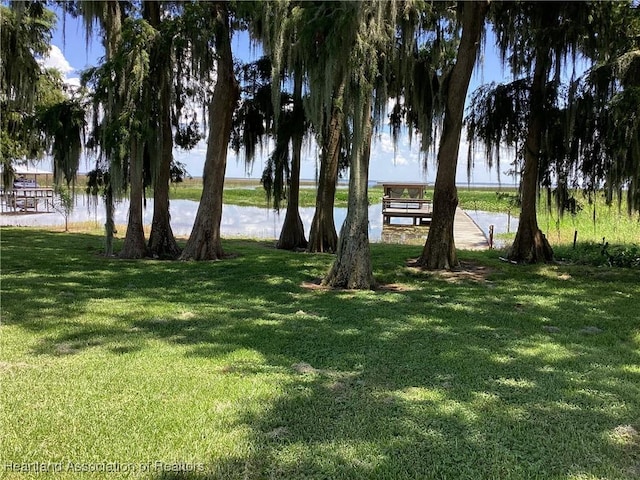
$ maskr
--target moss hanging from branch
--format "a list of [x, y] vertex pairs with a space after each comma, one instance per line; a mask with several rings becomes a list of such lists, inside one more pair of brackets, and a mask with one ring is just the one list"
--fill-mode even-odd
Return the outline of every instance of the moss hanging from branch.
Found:
[[64, 180], [68, 186], [73, 182], [78, 171], [86, 123], [84, 106], [78, 100], [70, 99], [54, 105], [43, 112], [39, 119], [40, 127], [52, 138], [51, 145], [51, 152], [54, 163], [54, 183], [59, 184]]

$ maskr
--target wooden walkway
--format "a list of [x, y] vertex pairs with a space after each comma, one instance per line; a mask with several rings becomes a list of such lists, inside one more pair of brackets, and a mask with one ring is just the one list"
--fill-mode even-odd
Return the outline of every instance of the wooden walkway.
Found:
[[[466, 250], [483, 250], [489, 247], [487, 238], [483, 232], [467, 214], [459, 208], [456, 211], [454, 227], [454, 238], [457, 249]], [[403, 244], [424, 245], [428, 232], [428, 226], [400, 225], [391, 225], [383, 224], [382, 235], [381, 242], [388, 243], [396, 243]]]
[[484, 233], [472, 219], [461, 209], [457, 207], [454, 224], [454, 236], [456, 248], [463, 250], [483, 250], [489, 247], [488, 241]]

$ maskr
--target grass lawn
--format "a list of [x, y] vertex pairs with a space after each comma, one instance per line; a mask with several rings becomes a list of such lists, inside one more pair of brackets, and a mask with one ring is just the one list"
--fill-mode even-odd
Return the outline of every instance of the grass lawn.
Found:
[[[510, 209], [516, 214], [520, 211], [512, 206], [511, 197], [515, 195], [515, 189], [507, 187], [483, 188], [475, 187], [471, 188], [461, 187], [458, 189], [460, 208], [497, 212], [505, 212]], [[264, 189], [258, 180], [248, 179], [227, 179], [225, 185], [223, 201], [227, 204], [243, 206], [269, 206]], [[171, 198], [196, 201], [200, 201], [202, 190], [202, 178], [192, 178], [178, 184], [173, 185], [171, 191]], [[304, 182], [300, 191], [300, 207], [315, 207], [316, 195], [316, 190], [314, 182]], [[343, 186], [336, 191], [335, 208], [346, 208], [348, 203], [348, 189]], [[369, 204], [381, 203], [383, 194], [382, 186], [374, 186], [369, 188]], [[433, 190], [429, 188], [426, 192], [427, 198], [433, 198]], [[282, 209], [286, 209], [286, 201], [282, 201]], [[496, 194], [496, 190], [500, 190], [501, 195]]]
[[[258, 180], [248, 179], [230, 179], [225, 181], [223, 200], [225, 204], [244, 206], [270, 207], [271, 204], [267, 201], [266, 192]], [[193, 178], [172, 186], [171, 191], [171, 198], [196, 201], [200, 201], [202, 190], [202, 178]], [[300, 207], [315, 207], [316, 197], [316, 191], [315, 184], [311, 182], [304, 182], [300, 191]], [[348, 190], [344, 188], [338, 188], [336, 194], [335, 207], [346, 208], [348, 201]], [[370, 189], [369, 196], [370, 203], [381, 203], [383, 192], [382, 187], [375, 187]], [[281, 209], [286, 210], [286, 200], [282, 202]]]
[[[91, 478], [205, 479], [309, 478], [320, 479], [631, 479], [640, 477], [640, 284], [637, 270], [568, 265], [514, 266], [498, 261], [496, 252], [460, 252], [468, 271], [453, 275], [421, 272], [404, 266], [407, 259], [418, 256], [422, 246], [371, 245], [376, 279], [391, 286], [375, 292], [329, 291], [306, 287], [325, 272], [334, 257], [277, 251], [270, 242], [227, 240], [224, 248], [235, 256], [219, 262], [124, 261], [99, 257], [102, 241], [100, 234], [56, 233], [33, 229], [1, 228], [2, 292], [0, 339], [0, 478], [42, 478], [34, 469], [60, 470], [43, 478], [76, 478], [76, 469], [112, 469], [117, 473], [95, 473]], [[166, 469], [196, 470], [185, 474], [162, 471]]]

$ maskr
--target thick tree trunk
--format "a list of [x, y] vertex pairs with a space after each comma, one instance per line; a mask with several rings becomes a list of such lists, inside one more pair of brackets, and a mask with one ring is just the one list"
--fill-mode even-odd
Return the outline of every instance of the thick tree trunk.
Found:
[[[105, 47], [106, 58], [111, 60], [117, 49], [121, 39], [121, 11], [118, 1], [111, 1], [103, 5], [108, 15], [104, 16], [110, 20], [103, 23], [106, 34], [106, 38], [103, 43]], [[106, 218], [105, 225], [105, 256], [109, 257], [113, 256], [113, 245], [114, 237], [116, 233], [114, 217], [115, 213], [114, 198], [114, 193], [111, 183], [111, 176], [109, 173], [109, 180], [105, 188], [105, 214]], [[115, 108], [114, 92], [109, 88], [108, 95], [108, 102], [109, 108]]]
[[224, 254], [221, 243], [220, 226], [222, 211], [224, 177], [226, 168], [227, 150], [232, 124], [232, 117], [239, 95], [239, 86], [234, 76], [229, 27], [229, 18], [226, 3], [217, 3], [212, 6], [220, 17], [220, 28], [216, 36], [217, 58], [217, 78], [212, 101], [209, 107], [209, 135], [203, 175], [203, 191], [191, 235], [180, 257], [181, 260], [212, 260], [221, 259]]
[[437, 171], [433, 202], [433, 216], [424, 248], [418, 264], [428, 269], [450, 269], [458, 265], [454, 237], [454, 221], [458, 200], [455, 182], [465, 99], [476, 58], [488, 3], [483, 0], [463, 3], [463, 32], [457, 55], [456, 62], [450, 75], [442, 135], [437, 158]]
[[129, 259], [137, 259], [147, 257], [147, 251], [143, 225], [143, 194], [144, 184], [142, 155], [137, 154], [141, 147], [136, 139], [132, 143], [130, 155], [129, 177], [130, 191], [130, 199], [127, 230], [122, 250], [119, 255], [120, 258]]
[[335, 226], [334, 213], [335, 196], [338, 173], [342, 126], [344, 119], [344, 114], [340, 105], [342, 101], [342, 93], [344, 89], [344, 83], [338, 88], [338, 93], [334, 99], [330, 120], [324, 132], [315, 212], [310, 231], [309, 243], [307, 248], [308, 252], [328, 252], [332, 253], [336, 251], [338, 238]]
[[[170, 259], [177, 259], [181, 251], [175, 239], [170, 223], [169, 203], [170, 181], [170, 171], [173, 158], [173, 142], [171, 120], [171, 77], [168, 69], [172, 63], [160, 61], [161, 55], [166, 55], [166, 52], [155, 52], [157, 71], [161, 79], [159, 91], [159, 106], [158, 121], [160, 144], [160, 163], [157, 168], [154, 178], [154, 210], [148, 246], [149, 255], [155, 258]], [[146, 13], [153, 27], [159, 30], [160, 24], [160, 5], [156, 2], [145, 2]]]
[[291, 177], [288, 195], [288, 200], [285, 218], [279, 239], [276, 245], [276, 248], [290, 250], [305, 249], [308, 244], [304, 232], [304, 226], [299, 213], [300, 162], [302, 143], [302, 138], [296, 135], [293, 140], [293, 152], [291, 170]]
[[542, 127], [544, 120], [544, 109], [548, 59], [548, 53], [538, 51], [536, 55], [536, 62], [531, 90], [530, 100], [531, 104], [529, 124], [525, 146], [525, 162], [521, 184], [522, 197], [521, 212], [516, 236], [507, 256], [511, 261], [533, 263], [551, 261], [553, 257], [553, 252], [546, 238], [539, 228], [537, 221], [537, 205], [539, 169], [539, 157], [541, 145]]
[[371, 99], [369, 98], [363, 107], [361, 123], [364, 141], [364, 145], [355, 145], [350, 160], [349, 199], [347, 214], [339, 236], [336, 258], [329, 272], [322, 282], [323, 285], [339, 288], [356, 289], [371, 289], [375, 286], [372, 269], [368, 231], [369, 224], [368, 215], [368, 178], [371, 138]]
[[[163, 135], [161, 156], [162, 157], [154, 184], [154, 209], [150, 235], [148, 245], [149, 255], [155, 258], [170, 259], [176, 259], [180, 255], [181, 250], [176, 241], [170, 223], [169, 197], [170, 185], [170, 170], [172, 159], [172, 142], [170, 126], [169, 124], [168, 141]], [[167, 124], [170, 120], [167, 117]]]
[[296, 120], [296, 131], [292, 138], [292, 145], [293, 151], [291, 163], [291, 174], [290, 183], [288, 191], [288, 200], [285, 218], [279, 239], [276, 245], [276, 248], [290, 250], [305, 249], [308, 243], [305, 237], [304, 230], [304, 226], [299, 213], [300, 166], [302, 147], [304, 132], [304, 115], [302, 103], [302, 77], [300, 72], [296, 72], [294, 80], [294, 117]]
[[105, 205], [105, 214], [106, 218], [105, 225], [105, 256], [110, 258], [113, 254], [113, 241], [115, 233], [114, 211], [115, 211], [113, 193], [111, 185], [106, 185], [104, 197]]

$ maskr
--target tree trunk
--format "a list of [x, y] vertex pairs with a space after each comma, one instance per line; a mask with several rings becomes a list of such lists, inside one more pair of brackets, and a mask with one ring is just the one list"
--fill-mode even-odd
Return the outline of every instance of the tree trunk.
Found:
[[[106, 56], [107, 60], [111, 59], [116, 51], [121, 39], [121, 11], [118, 1], [111, 1], [106, 3], [105, 7], [107, 14], [103, 25], [106, 32], [106, 38], [104, 42]], [[105, 214], [106, 218], [105, 225], [105, 256], [109, 257], [113, 256], [113, 245], [114, 237], [116, 233], [114, 217], [115, 213], [114, 198], [114, 194], [111, 182], [111, 176], [109, 172], [109, 179], [105, 187], [105, 192], [104, 196], [105, 202]], [[109, 88], [108, 97], [108, 102], [109, 108], [113, 109], [115, 103], [113, 90]]]
[[115, 232], [114, 213], [115, 208], [114, 207], [113, 193], [110, 185], [106, 185], [105, 188], [104, 198], [105, 206], [105, 214], [106, 218], [104, 228], [105, 226], [105, 250], [104, 255], [110, 258], [113, 254], [113, 241]]
[[203, 190], [193, 229], [184, 250], [180, 256], [180, 260], [212, 260], [221, 259], [224, 254], [222, 247], [220, 233], [220, 225], [222, 214], [223, 190], [227, 156], [227, 150], [231, 129], [233, 112], [239, 97], [239, 87], [234, 75], [229, 26], [229, 18], [226, 4], [218, 3], [211, 6], [220, 18], [220, 28], [216, 36], [217, 62], [217, 78], [212, 101], [209, 107], [209, 135], [203, 175]]
[[287, 208], [285, 218], [279, 239], [276, 245], [277, 248], [288, 250], [305, 249], [308, 244], [304, 232], [304, 226], [299, 213], [300, 168], [302, 147], [304, 132], [304, 115], [302, 103], [302, 74], [297, 70], [294, 75], [294, 111], [293, 113], [296, 124], [295, 126], [296, 130], [293, 135], [292, 142], [293, 153], [291, 163], [291, 175], [288, 196]]
[[139, 150], [142, 147], [136, 139], [133, 140], [130, 155], [129, 179], [130, 189], [130, 200], [127, 230], [122, 250], [119, 255], [120, 258], [129, 259], [137, 259], [147, 257], [147, 251], [143, 226], [143, 194], [144, 184], [142, 155], [138, 154]]
[[340, 288], [357, 289], [371, 289], [375, 286], [372, 269], [368, 231], [369, 224], [368, 217], [368, 178], [371, 138], [371, 97], [369, 96], [364, 103], [361, 115], [363, 141], [364, 145], [354, 145], [350, 162], [349, 197], [347, 215], [341, 230], [337, 250], [337, 256], [329, 272], [322, 282], [323, 285]]
[[470, 80], [477, 54], [480, 39], [489, 2], [463, 2], [463, 32], [457, 55], [456, 62], [450, 74], [447, 94], [443, 128], [437, 160], [437, 171], [433, 202], [433, 216], [424, 248], [418, 264], [428, 269], [450, 269], [458, 266], [454, 237], [454, 226], [455, 212], [458, 204], [457, 189], [455, 183], [464, 106]]
[[[155, 258], [176, 259], [180, 255], [181, 251], [175, 239], [170, 223], [169, 199], [170, 185], [170, 171], [172, 159], [172, 150], [173, 146], [169, 113], [167, 108], [166, 114], [163, 106], [161, 156], [161, 160], [154, 183], [154, 209], [150, 235], [148, 245], [149, 254]], [[159, 99], [162, 103], [166, 101], [168, 107], [168, 91]]]
[[[170, 181], [170, 171], [173, 158], [173, 142], [171, 120], [171, 87], [170, 62], [158, 61], [167, 52], [155, 52], [157, 71], [161, 80], [159, 88], [158, 131], [160, 142], [160, 163], [154, 176], [154, 209], [150, 235], [148, 245], [149, 254], [154, 258], [175, 259], [180, 255], [181, 251], [175, 239], [170, 223], [169, 203]], [[145, 2], [145, 11], [153, 27], [159, 30], [160, 26], [160, 5], [156, 2]]]
[[548, 58], [548, 52], [537, 51], [535, 68], [530, 97], [530, 113], [529, 126], [525, 143], [524, 168], [521, 182], [522, 200], [520, 217], [516, 236], [507, 256], [511, 261], [533, 263], [551, 261], [553, 257], [553, 252], [546, 238], [539, 228], [537, 221], [537, 204], [539, 169], [539, 157], [541, 145], [542, 128], [545, 114], [545, 95]]
[[335, 226], [334, 213], [335, 194], [338, 174], [341, 133], [344, 116], [341, 106], [344, 87], [344, 82], [339, 88], [333, 104], [330, 120], [324, 132], [315, 212], [310, 231], [310, 236], [307, 251], [312, 252], [326, 252], [335, 253], [338, 239]]

